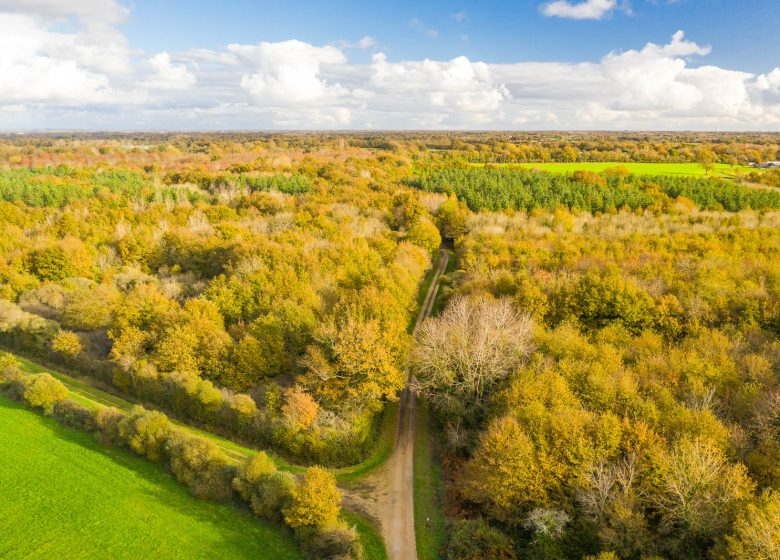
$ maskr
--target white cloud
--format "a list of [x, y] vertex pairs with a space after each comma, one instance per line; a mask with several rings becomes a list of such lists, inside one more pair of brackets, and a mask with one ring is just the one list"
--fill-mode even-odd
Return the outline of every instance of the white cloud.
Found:
[[461, 10], [451, 15], [452, 19], [459, 23], [461, 23], [467, 19], [467, 13], [465, 10]]
[[[194, 48], [183, 52], [144, 53], [131, 47], [117, 25], [127, 17], [127, 9], [112, 0], [55, 1], [51, 0], [0, 0], [0, 126], [7, 128], [67, 128], [190, 129], [357, 128], [398, 129], [418, 128], [597, 129], [780, 129], [780, 67], [759, 75], [700, 64], [712, 49], [687, 39], [680, 30], [665, 44], [647, 43], [640, 48], [608, 53], [600, 60], [583, 63], [547, 62], [484, 63], [461, 56], [446, 60], [392, 60], [383, 53], [374, 54], [369, 62], [354, 62], [347, 56], [365, 57], [353, 50], [376, 48], [376, 41], [370, 37], [319, 46], [296, 40], [232, 45], [215, 49]], [[431, 30], [418, 20], [409, 22], [421, 35]], [[625, 3], [615, 3], [612, 9], [625, 9]]]
[[586, 20], [588, 19], [599, 20], [611, 13], [617, 8], [617, 0], [584, 0], [579, 2], [573, 3], [567, 0], [556, 0], [546, 4], [541, 7], [541, 12], [548, 17], [558, 17], [579, 20]]
[[373, 37], [367, 36], [363, 36], [356, 44], [357, 48], [363, 49], [367, 49], [372, 47], [376, 45], [376, 41]]
[[358, 40], [354, 42], [343, 40], [336, 41], [334, 44], [337, 48], [345, 50], [348, 49], [360, 49], [364, 50], [369, 49], [377, 45], [376, 39], [370, 36], [363, 36]]
[[0, 0], [0, 12], [31, 14], [41, 17], [64, 19], [76, 17], [90, 24], [111, 25], [123, 22], [129, 14], [129, 10], [124, 6], [113, 0]]
[[141, 99], [137, 92], [118, 92], [112, 85], [108, 77], [99, 70], [109, 67], [120, 72], [124, 69], [124, 64], [115, 64], [110, 49], [103, 65], [90, 60], [90, 45], [84, 42], [84, 38], [77, 34], [69, 34], [50, 31], [33, 16], [21, 14], [0, 14], [0, 27], [3, 31], [0, 40], [0, 103], [51, 103], [69, 105], [88, 103], [127, 102]]
[[423, 33], [430, 38], [437, 38], [439, 34], [438, 30], [431, 28], [427, 28], [421, 20], [416, 17], [414, 17], [409, 20], [408, 25], [410, 28], [415, 29]]
[[380, 96], [376, 103], [383, 103], [390, 109], [396, 111], [402, 110], [409, 111], [413, 106], [417, 111], [432, 110], [441, 116], [440, 122], [461, 118], [484, 121], [478, 114], [495, 115], [500, 111], [502, 101], [509, 96], [508, 90], [492, 78], [489, 66], [480, 62], [472, 63], [465, 57], [459, 57], [447, 62], [426, 60], [420, 61], [389, 62], [383, 53], [374, 55], [370, 68], [369, 90]]
[[330, 84], [320, 76], [322, 64], [342, 64], [346, 62], [345, 56], [338, 48], [331, 46], [318, 47], [296, 40], [276, 43], [263, 42], [256, 45], [242, 45], [234, 44], [227, 47], [228, 51], [254, 67], [257, 71], [241, 76], [241, 87], [245, 90], [259, 103], [277, 106], [286, 106], [296, 104], [317, 104], [349, 94], [348, 90], [339, 84]]
[[154, 56], [149, 61], [150, 66], [154, 69], [154, 73], [146, 79], [145, 83], [146, 87], [153, 89], [166, 90], [181, 90], [191, 88], [196, 82], [196, 77], [184, 64], [172, 64], [170, 54], [165, 52]]

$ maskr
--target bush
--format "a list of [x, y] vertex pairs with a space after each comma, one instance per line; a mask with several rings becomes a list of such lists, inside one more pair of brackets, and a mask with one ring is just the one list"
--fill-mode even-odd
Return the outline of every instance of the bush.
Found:
[[92, 414], [88, 409], [79, 403], [69, 399], [65, 399], [56, 403], [53, 408], [53, 417], [62, 425], [80, 430], [93, 431], [94, 423]]
[[68, 358], [74, 358], [82, 352], [83, 348], [80, 338], [73, 331], [61, 330], [54, 338], [51, 344], [52, 350]]
[[233, 487], [250, 506], [253, 512], [259, 516], [272, 521], [280, 521], [282, 517], [282, 511], [291, 504], [292, 494], [295, 483], [293, 476], [284, 472], [278, 472], [276, 467], [265, 453], [260, 452], [242, 465], [233, 481]]
[[171, 425], [166, 415], [158, 411], [148, 411], [143, 407], [138, 405], [133, 407], [129, 414], [119, 422], [119, 434], [122, 440], [134, 451], [145, 456], [155, 462], [161, 459], [165, 443], [171, 431]]
[[169, 459], [169, 467], [179, 481], [184, 483], [189, 487], [192, 494], [199, 498], [223, 502], [231, 501], [232, 495], [231, 481], [235, 470], [226, 463], [224, 456], [214, 443], [201, 438], [188, 436], [179, 431], [172, 431], [165, 444], [165, 452]]
[[45, 414], [50, 415], [53, 411], [54, 405], [68, 397], [69, 392], [66, 386], [46, 372], [28, 377], [24, 380], [24, 391], [23, 396], [26, 402], [31, 406], [43, 409]]
[[20, 368], [20, 361], [10, 354], [3, 354], [0, 358], [0, 383], [21, 383], [24, 375]]
[[123, 443], [119, 428], [121, 421], [125, 418], [125, 414], [119, 410], [113, 407], [105, 407], [101, 406], [93, 412], [93, 420], [96, 437], [99, 442], [104, 445], [112, 445], [117, 446]]
[[459, 520], [453, 523], [450, 530], [450, 535], [446, 553], [447, 560], [514, 560], [516, 556], [512, 540], [498, 529], [491, 527], [482, 519], [473, 520]]
[[355, 528], [343, 524], [339, 525], [316, 534], [303, 544], [303, 550], [307, 557], [319, 560], [362, 560], [365, 556], [362, 544], [359, 539]]

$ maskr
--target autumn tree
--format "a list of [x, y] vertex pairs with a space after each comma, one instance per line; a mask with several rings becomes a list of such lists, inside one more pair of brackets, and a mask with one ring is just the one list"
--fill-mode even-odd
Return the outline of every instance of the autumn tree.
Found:
[[431, 254], [441, 245], [441, 236], [437, 227], [429, 219], [420, 219], [408, 229], [406, 236], [407, 240], [423, 248]]
[[60, 330], [51, 343], [52, 350], [68, 358], [73, 358], [80, 354], [83, 350], [81, 341], [77, 334], [71, 331], [64, 330]]
[[485, 399], [495, 386], [523, 363], [531, 349], [532, 320], [526, 315], [520, 314], [507, 299], [494, 300], [457, 297], [451, 301], [440, 317], [429, 319], [421, 326], [411, 358], [411, 364], [414, 375], [413, 390], [447, 417], [460, 418], [472, 415], [486, 405]]
[[482, 436], [472, 457], [464, 467], [460, 480], [460, 487], [464, 497], [482, 506], [483, 510], [492, 517], [507, 524], [521, 525], [524, 519], [522, 514], [534, 507], [547, 505], [549, 501], [547, 482], [543, 466], [544, 457], [539, 454], [533, 442], [518, 423], [512, 417], [503, 417], [492, 422]]
[[403, 375], [389, 346], [378, 321], [374, 320], [364, 321], [350, 314], [337, 325], [327, 327], [322, 331], [322, 344], [309, 346], [302, 362], [308, 371], [308, 381], [318, 395], [328, 403], [349, 403], [362, 407], [377, 408], [382, 399], [395, 398], [397, 392], [403, 385]]
[[326, 529], [336, 524], [340, 511], [341, 494], [336, 485], [335, 478], [331, 472], [320, 467], [310, 467], [305, 473], [300, 483], [293, 489], [290, 504], [284, 511], [284, 518], [287, 524], [294, 529], [301, 531]]
[[767, 490], [757, 499], [740, 512], [733, 526], [732, 532], [726, 537], [726, 545], [727, 557], [734, 560], [775, 560], [780, 559], [780, 495], [777, 491]]
[[740, 504], [748, 499], [754, 485], [747, 476], [745, 466], [730, 464], [722, 452], [708, 440], [681, 440], [660, 461], [660, 489], [649, 499], [660, 514], [662, 527], [668, 532], [681, 532], [683, 538], [714, 537], [728, 527], [729, 520]]
[[54, 406], [57, 402], [64, 400], [68, 396], [69, 392], [67, 388], [64, 384], [47, 373], [42, 373], [26, 377], [23, 382], [24, 388], [23, 397], [31, 406], [35, 407], [42, 408], [46, 414], [51, 414]]
[[296, 431], [310, 429], [316, 421], [319, 413], [319, 406], [315, 400], [299, 386], [296, 386], [288, 389], [284, 392], [284, 402], [282, 405], [282, 416], [287, 423]]
[[467, 220], [469, 213], [464, 203], [458, 201], [457, 197], [453, 193], [439, 208], [436, 215], [437, 222], [443, 238], [453, 240], [457, 239], [466, 233], [467, 229]]

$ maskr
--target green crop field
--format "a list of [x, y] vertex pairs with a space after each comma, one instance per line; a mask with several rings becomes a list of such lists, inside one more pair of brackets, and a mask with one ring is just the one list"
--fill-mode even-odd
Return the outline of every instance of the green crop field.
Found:
[[191, 496], [186, 488], [156, 465], [123, 450], [101, 446], [89, 435], [62, 427], [55, 422], [4, 398], [0, 397], [0, 543], [0, 558], [46, 559], [51, 558], [85, 559], [90, 558], [155, 558], [159, 560], [211, 558], [281, 560], [301, 558], [292, 536], [280, 528], [263, 524], [248, 514], [225, 505], [199, 500]]
[[[627, 163], [605, 162], [589, 162], [567, 163], [548, 162], [547, 163], [511, 164], [494, 164], [496, 165], [518, 167], [530, 169], [536, 169], [556, 173], [569, 173], [579, 170], [587, 170], [595, 172], [601, 172], [610, 167], [623, 166], [629, 169], [632, 173], [640, 175], [671, 175], [702, 176], [706, 175], [704, 168], [696, 163]], [[745, 166], [734, 167], [724, 164], [717, 164], [711, 175], [715, 176], [730, 177], [735, 175], [735, 170], [744, 174], [753, 171], [762, 171]], [[485, 164], [474, 164], [481, 166]]]

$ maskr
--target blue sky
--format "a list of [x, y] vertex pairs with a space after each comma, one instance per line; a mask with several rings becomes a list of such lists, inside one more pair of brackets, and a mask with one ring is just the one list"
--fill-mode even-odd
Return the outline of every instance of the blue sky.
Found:
[[780, 130], [780, 0], [495, 0], [452, 2], [373, 1], [286, 2], [143, 0], [0, 0], [0, 130], [53, 128], [104, 129], [386, 129], [667, 129]]
[[[324, 2], [289, 0], [283, 2], [152, 0], [140, 0], [133, 5], [133, 13], [124, 29], [131, 42], [150, 50], [183, 50], [196, 47], [218, 48], [230, 43], [255, 43], [259, 41], [281, 41], [294, 38], [314, 44], [326, 44], [340, 39], [354, 40], [367, 35], [374, 38], [391, 59], [450, 59], [460, 55], [487, 62], [513, 62], [519, 60], [552, 61], [596, 61], [612, 50], [639, 48], [648, 41], [662, 43], [680, 28], [699, 43], [714, 45], [707, 63], [764, 73], [780, 64], [780, 0], [633, 0], [630, 5], [631, 15], [618, 8], [602, 20], [578, 21], [544, 16], [539, 9], [543, 2], [528, 0], [507, 1], [491, 0], [464, 2], [433, 1], [417, 2], [406, 0], [356, 2], [343, 0]], [[435, 37], [428, 36], [425, 31], [433, 29], [438, 33]], [[421, 22], [420, 26], [409, 25], [415, 19]]]

